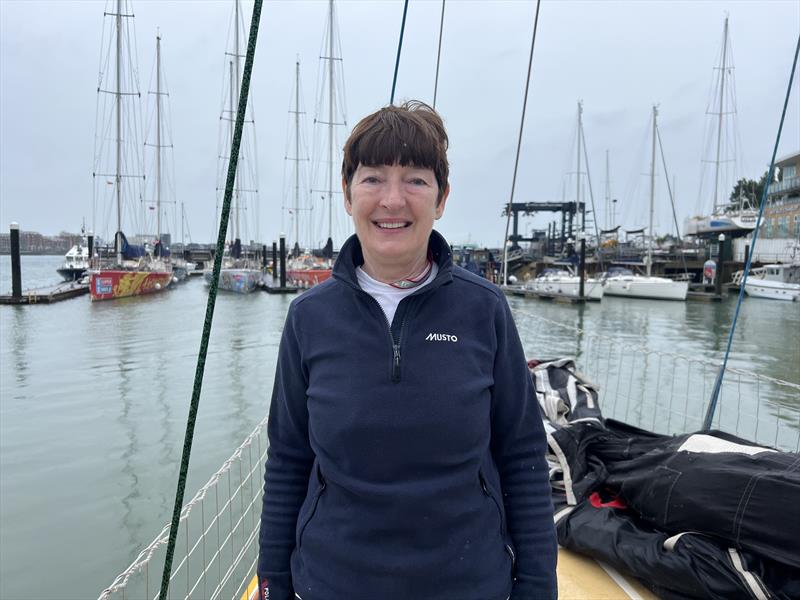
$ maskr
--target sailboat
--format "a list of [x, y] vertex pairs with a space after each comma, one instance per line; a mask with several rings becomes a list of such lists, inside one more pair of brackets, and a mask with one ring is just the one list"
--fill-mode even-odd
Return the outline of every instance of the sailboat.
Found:
[[[124, 0], [116, 0], [116, 13], [105, 13], [115, 20], [113, 37], [115, 41], [114, 58], [114, 90], [102, 90], [102, 81], [97, 95], [106, 94], [113, 96], [114, 132], [97, 132], [100, 138], [113, 136], [115, 147], [113, 173], [103, 173], [103, 166], [98, 156], [94, 174], [95, 179], [106, 179], [108, 184], [112, 185], [116, 207], [116, 229], [113, 254], [100, 258], [89, 272], [91, 301], [113, 299], [151, 293], [166, 289], [172, 280], [172, 272], [169, 263], [160, 256], [160, 240], [150, 247], [130, 244], [122, 229], [123, 206], [127, 196], [135, 193], [131, 186], [142, 179], [140, 175], [128, 172], [131, 166], [135, 169], [139, 161], [138, 149], [123, 151], [123, 138], [136, 135], [139, 124], [134, 117], [130, 126], [123, 130], [127, 115], [123, 106], [123, 98], [130, 97], [137, 103], [139, 98], [138, 85], [133, 75], [123, 73], [123, 58], [129, 52], [123, 49], [124, 41], [132, 39], [133, 32], [128, 31], [127, 19], [133, 19], [133, 12]], [[130, 79], [123, 84], [123, 78], [126, 74]]]
[[719, 71], [716, 89], [718, 97], [718, 111], [712, 114], [717, 116], [715, 167], [714, 174], [713, 209], [711, 215], [690, 217], [685, 222], [685, 234], [698, 236], [725, 233], [732, 235], [746, 235], [755, 229], [758, 212], [756, 207], [752, 206], [750, 200], [743, 195], [733, 201], [727, 202], [720, 201], [719, 196], [725, 194], [720, 189], [720, 178], [721, 154], [724, 144], [723, 139], [725, 130], [723, 116], [728, 115], [735, 115], [736, 102], [727, 98], [728, 90], [736, 89], [732, 83], [733, 69], [730, 49], [728, 17], [725, 17], [721, 57], [721, 65], [715, 68]]
[[[258, 187], [255, 171], [255, 157], [253, 133], [242, 130], [241, 150], [238, 159], [233, 193], [232, 216], [229, 222], [229, 240], [223, 258], [219, 279], [218, 289], [242, 294], [247, 294], [257, 289], [261, 282], [263, 274], [258, 265], [258, 261], [251, 249], [242, 243], [243, 232], [247, 240], [246, 211], [250, 204], [244, 200], [247, 195], [257, 199]], [[221, 127], [225, 128], [227, 123], [227, 142], [224, 151], [220, 152], [220, 164], [218, 193], [223, 191], [231, 147], [233, 143], [234, 130], [240, 92], [241, 70], [240, 60], [242, 59], [240, 37], [243, 33], [243, 25], [240, 15], [240, 0], [234, 0], [233, 46], [230, 52], [225, 52], [228, 57], [228, 84], [227, 105], [223, 107], [220, 119]], [[248, 102], [245, 123], [251, 127], [255, 124], [251, 114], [252, 102]], [[210, 285], [213, 277], [213, 272], [209, 270], [204, 272], [205, 282]]]
[[[336, 91], [337, 70], [335, 65], [339, 64], [339, 76], [343, 77], [341, 70], [342, 58], [336, 54], [340, 50], [336, 33], [337, 27], [333, 0], [329, 0], [328, 20], [326, 35], [327, 47], [320, 58], [324, 66], [321, 74], [323, 79], [318, 86], [320, 90], [320, 98], [318, 104], [318, 112], [315, 116], [315, 123], [326, 126], [327, 168], [327, 178], [320, 189], [311, 189], [312, 194], [321, 193], [327, 209], [327, 240], [325, 245], [320, 251], [307, 253], [292, 260], [287, 269], [288, 278], [296, 285], [303, 287], [310, 287], [328, 279], [331, 275], [334, 250], [333, 233], [333, 218], [334, 198], [337, 193], [338, 180], [334, 173], [338, 171], [338, 150], [341, 146], [336, 139], [336, 126], [346, 126], [343, 102], [340, 106], [336, 103], [342, 95]], [[322, 162], [318, 158], [312, 162], [318, 167]], [[327, 115], [323, 112], [327, 107]]]
[[[546, 269], [543, 273], [534, 279], [527, 282], [524, 287], [526, 291], [530, 291], [540, 296], [550, 297], [554, 296], [559, 297], [580, 298], [597, 301], [601, 300], [604, 292], [602, 281], [592, 278], [585, 279], [582, 286], [581, 278], [570, 271], [563, 269]], [[583, 106], [579, 100], [577, 118], [577, 167], [576, 176], [577, 182], [575, 206], [577, 215], [581, 216], [581, 229], [585, 231], [585, 211], [581, 210], [581, 160], [582, 118]]]
[[647, 244], [647, 252], [645, 260], [646, 268], [646, 276], [636, 274], [628, 269], [618, 268], [609, 270], [605, 277], [604, 282], [605, 295], [665, 300], [674, 300], [681, 301], [686, 300], [688, 289], [688, 281], [676, 281], [666, 278], [651, 276], [652, 263], [653, 225], [655, 194], [655, 166], [658, 110], [654, 105], [652, 115], [652, 151], [650, 181], [650, 207], [649, 226]]
[[[161, 45], [161, 36], [157, 33], [156, 40], [156, 92], [150, 92], [155, 98], [155, 143], [146, 143], [146, 146], [152, 146], [155, 150], [155, 190], [154, 188], [156, 219], [156, 247], [160, 258], [170, 264], [172, 272], [172, 284], [185, 280], [187, 273], [186, 265], [183, 259], [172, 256], [171, 250], [164, 242], [165, 237], [163, 229], [163, 207], [165, 203], [162, 199], [163, 181], [165, 168], [161, 149], [169, 149], [173, 147], [171, 141], [164, 139], [164, 111], [162, 98], [170, 95], [163, 88], [162, 76]], [[170, 203], [175, 204], [174, 200]]]

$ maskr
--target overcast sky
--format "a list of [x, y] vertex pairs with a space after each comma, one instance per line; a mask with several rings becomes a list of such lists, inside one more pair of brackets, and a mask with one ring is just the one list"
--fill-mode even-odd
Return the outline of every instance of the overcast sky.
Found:
[[[515, 201], [574, 200], [576, 105], [582, 99], [591, 178], [600, 225], [604, 225], [605, 157], [609, 150], [611, 197], [618, 198], [617, 221], [629, 228], [646, 225], [650, 158], [649, 125], [653, 103], [659, 104], [659, 125], [670, 177], [675, 177], [678, 219], [710, 209], [709, 174], [700, 192], [702, 161], [712, 159], [704, 134], [713, 117], [706, 114], [722, 38], [723, 20], [729, 14], [740, 144], [735, 164], [738, 175], [756, 178], [766, 169], [771, 155], [800, 26], [800, 3], [795, 0], [724, 1], [545, 2], [541, 8]], [[78, 230], [83, 217], [91, 228], [96, 96], [105, 3], [97, 1], [0, 0], [0, 227], [17, 220], [23, 229], [50, 234]], [[446, 4], [437, 106], [445, 120], [451, 140], [451, 196], [438, 229], [453, 243], [500, 246], [506, 224], [500, 213], [510, 194], [535, 6], [535, 1], [491, 2], [450, 0]], [[155, 34], [160, 27], [166, 77], [169, 82], [175, 197], [184, 203], [192, 241], [207, 242], [214, 239], [219, 120], [231, 2], [212, 0], [140, 0], [134, 3], [141, 91], [147, 92], [155, 53]], [[260, 237], [268, 243], [290, 225], [285, 210], [287, 140], [296, 55], [300, 57], [304, 109], [312, 114], [328, 2], [285, 1], [264, 3], [252, 84], [258, 147]], [[389, 101], [403, 2], [399, 0], [338, 1], [348, 126]], [[432, 102], [441, 2], [411, 0], [396, 96]], [[778, 156], [800, 151], [800, 94], [796, 77]], [[657, 232], [671, 231], [671, 220], [660, 163], [656, 218]], [[550, 215], [525, 220], [523, 230], [545, 227]], [[101, 235], [110, 225], [99, 222], [94, 225]], [[253, 3], [242, 2], [248, 19]]]

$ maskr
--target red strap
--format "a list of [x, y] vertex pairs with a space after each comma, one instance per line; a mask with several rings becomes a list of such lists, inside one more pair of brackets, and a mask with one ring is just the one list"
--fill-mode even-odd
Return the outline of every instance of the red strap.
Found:
[[624, 501], [617, 497], [607, 502], [603, 502], [603, 501], [598, 492], [594, 492], [590, 495], [589, 500], [592, 506], [596, 508], [613, 508], [626, 509], [628, 508]]

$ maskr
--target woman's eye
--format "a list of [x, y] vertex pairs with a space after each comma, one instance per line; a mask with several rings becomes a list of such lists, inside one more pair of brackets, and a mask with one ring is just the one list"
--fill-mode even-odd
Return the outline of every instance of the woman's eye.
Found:
[[414, 178], [409, 181], [414, 185], [418, 185], [427, 186], [427, 181], [421, 178]]
[[377, 177], [373, 176], [368, 176], [362, 179], [363, 184], [364, 183], [378, 183], [379, 181]]

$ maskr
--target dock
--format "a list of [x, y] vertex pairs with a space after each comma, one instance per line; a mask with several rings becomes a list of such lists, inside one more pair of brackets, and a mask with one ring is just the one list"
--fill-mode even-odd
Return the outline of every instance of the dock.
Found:
[[23, 291], [21, 295], [17, 296], [13, 295], [0, 295], [0, 305], [50, 304], [56, 302], [69, 299], [89, 293], [89, 284], [78, 282], [65, 282], [57, 285], [42, 288], [32, 289]]
[[528, 290], [522, 285], [507, 285], [505, 286], [500, 286], [504, 293], [508, 295], [530, 298], [535, 298], [545, 300], [550, 300], [556, 302], [573, 304], [598, 301], [600, 300], [587, 297], [582, 298], [565, 294], [551, 293], [541, 293]]
[[295, 286], [287, 285], [280, 285], [280, 281], [264, 277], [261, 286], [263, 290], [270, 294], [293, 294], [298, 292], [299, 288]]
[[572, 304], [582, 304], [590, 301], [589, 297], [580, 297], [563, 294], [553, 293], [542, 293], [530, 291], [526, 291], [524, 294], [524, 298], [534, 298], [544, 300], [548, 300], [559, 303]]
[[718, 286], [714, 284], [690, 283], [686, 299], [694, 301], [719, 302], [723, 300], [727, 297], [727, 291], [724, 286]]

